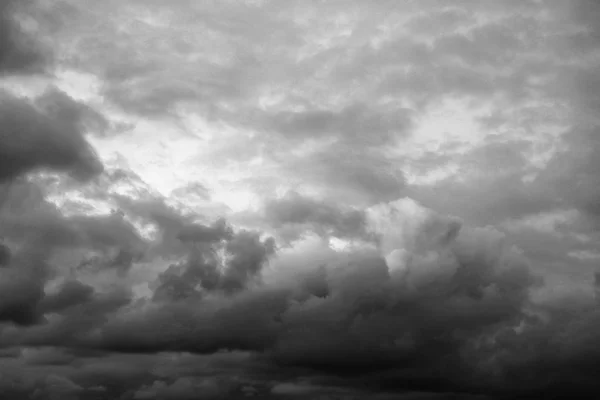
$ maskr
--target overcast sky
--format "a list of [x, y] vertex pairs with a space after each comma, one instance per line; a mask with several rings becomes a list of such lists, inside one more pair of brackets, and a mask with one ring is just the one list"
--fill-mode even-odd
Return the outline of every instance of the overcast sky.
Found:
[[598, 398], [600, 351], [600, 209], [600, 3], [589, 0], [0, 0], [0, 398], [41, 400], [346, 399], [471, 399]]

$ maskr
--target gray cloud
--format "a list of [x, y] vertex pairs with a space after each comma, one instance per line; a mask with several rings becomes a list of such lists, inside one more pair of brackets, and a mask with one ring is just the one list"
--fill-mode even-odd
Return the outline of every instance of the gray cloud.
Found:
[[0, 266], [6, 266], [10, 262], [11, 256], [11, 252], [8, 246], [5, 245], [0, 243]]
[[381, 146], [393, 142], [408, 132], [411, 125], [411, 111], [407, 109], [389, 107], [381, 107], [377, 110], [364, 104], [358, 103], [347, 106], [340, 111], [322, 110], [294, 111], [282, 111], [275, 114], [268, 123], [271, 128], [289, 139], [322, 138], [330, 136], [339, 137], [341, 141], [357, 146]]
[[[64, 115], [48, 113], [41, 110], [30, 104], [25, 100], [3, 91], [0, 94], [0, 125], [4, 127], [0, 142], [0, 182], [5, 182], [30, 171], [45, 168], [69, 172], [79, 179], [88, 179], [102, 172], [103, 166], [92, 148], [86, 141], [77, 125], [79, 119], [66, 119]], [[53, 102], [52, 98], [56, 95], [50, 92], [49, 97], [43, 98], [44, 102]], [[56, 108], [61, 108], [61, 104], [56, 104]], [[72, 118], [76, 116], [69, 113]]]
[[51, 87], [41, 96], [35, 100], [35, 104], [48, 115], [57, 120], [70, 121], [83, 132], [92, 131], [101, 135], [110, 128], [110, 124], [106, 117], [88, 105], [79, 102], [55, 87]]
[[19, 2], [15, 0], [2, 0], [0, 3], [0, 74], [26, 74], [42, 72], [49, 61], [49, 56], [33, 36], [24, 31], [17, 20], [15, 15], [17, 10], [24, 5], [31, 2]]
[[[201, 291], [222, 290], [226, 292], [235, 292], [243, 289], [260, 275], [261, 270], [275, 251], [275, 246], [272, 238], [261, 241], [259, 233], [246, 231], [234, 232], [226, 224], [224, 220], [218, 220], [213, 226], [213, 231], [208, 241], [206, 235], [208, 231], [206, 227], [196, 237], [203, 244], [190, 250], [188, 257], [184, 262], [170, 266], [166, 271], [159, 276], [159, 282], [154, 294], [154, 299], [185, 299], [191, 296], [202, 296]], [[220, 241], [226, 239], [221, 243], [212, 243], [216, 232], [220, 236], [215, 237]], [[185, 235], [186, 240], [190, 239], [189, 235]], [[189, 233], [188, 229], [181, 233]], [[200, 226], [196, 226], [197, 233]]]
[[103, 268], [115, 267], [127, 270], [145, 248], [145, 242], [134, 227], [121, 216], [116, 214], [99, 217], [91, 216], [73, 216], [67, 217], [53, 204], [46, 200], [38, 185], [34, 183], [22, 182], [11, 186], [0, 214], [2, 221], [0, 232], [6, 240], [17, 245], [27, 244], [27, 249], [31, 246], [51, 250], [77, 251], [84, 250], [90, 257], [79, 261], [92, 266]]
[[[389, 270], [385, 260], [376, 255], [354, 254], [340, 255], [338, 261], [312, 277], [308, 286], [295, 286], [294, 291], [307, 291], [307, 296], [292, 297], [291, 287], [251, 289], [229, 298], [196, 298], [188, 296], [182, 300], [163, 298], [161, 302], [134, 314], [109, 319], [100, 337], [89, 336], [79, 344], [124, 352], [189, 351], [208, 354], [219, 349], [235, 349], [265, 351], [265, 356], [277, 365], [307, 368], [335, 375], [359, 374], [376, 371], [390, 371], [399, 363], [405, 365], [419, 388], [425, 388], [428, 382], [436, 382], [447, 389], [467, 390], [469, 384], [456, 376], [424, 379], [428, 374], [442, 371], [449, 361], [469, 370], [479, 367], [463, 354], [480, 335], [487, 335], [503, 327], [517, 326], [524, 317], [524, 308], [528, 303], [528, 291], [535, 282], [524, 261], [517, 255], [503, 250], [496, 231], [481, 229], [463, 230], [440, 241], [437, 229], [425, 225], [416, 235], [417, 244], [405, 270]], [[254, 251], [257, 238], [242, 232], [232, 239], [229, 250], [235, 255], [232, 261], [237, 276], [237, 264], [247, 266], [262, 259], [265, 250]], [[22, 335], [24, 344], [54, 336], [40, 329]], [[76, 318], [79, 339], [92, 326]], [[454, 233], [454, 221], [441, 218], [438, 222]], [[74, 338], [75, 331], [60, 329], [61, 337]], [[312, 290], [318, 285], [327, 289], [322, 294]], [[376, 378], [385, 383], [384, 375]], [[83, 306], [87, 315], [93, 312]]]
[[8, 268], [3, 268], [0, 272], [0, 284], [2, 287], [2, 294], [0, 302], [0, 322], [12, 322], [21, 325], [29, 325], [41, 322], [41, 316], [37, 309], [38, 304], [44, 296], [43, 286], [48, 272], [43, 260], [36, 257], [31, 257], [20, 255], [20, 257], [15, 257]]
[[212, 226], [205, 226], [197, 224], [187, 225], [183, 227], [181, 231], [177, 236], [178, 239], [184, 242], [196, 242], [205, 243], [218, 242], [222, 240], [231, 239], [233, 233], [232, 229], [223, 218], [221, 218], [214, 222]]
[[299, 171], [300, 181], [305, 179], [322, 190], [325, 196], [332, 200], [351, 199], [360, 206], [393, 200], [399, 197], [405, 186], [403, 173], [392, 161], [388, 159], [378, 150], [369, 151], [360, 147], [353, 147], [334, 144], [317, 150], [314, 153], [289, 160], [285, 167], [290, 171]]
[[87, 285], [75, 280], [76, 281], [67, 281], [61, 286], [58, 292], [50, 295], [46, 295], [41, 304], [41, 308], [46, 312], [60, 312], [71, 307], [91, 300], [94, 290], [91, 286]]
[[[223, 283], [209, 288], [238, 289], [237, 293], [224, 296], [163, 296], [156, 301], [143, 300], [124, 308], [131, 301], [125, 292], [99, 294], [79, 282], [66, 283], [54, 294], [31, 302], [61, 315], [61, 319], [3, 334], [3, 343], [30, 346], [63, 346], [67, 348], [153, 354], [170, 351], [210, 354], [222, 349], [250, 350], [261, 353], [267, 371], [300, 369], [307, 375], [354, 376], [352, 383], [344, 381], [351, 391], [375, 387], [387, 390], [422, 390], [464, 393], [531, 393], [543, 391], [548, 372], [542, 366], [548, 362], [563, 373], [563, 384], [576, 377], [567, 370], [575, 366], [585, 387], [590, 387], [592, 372], [583, 361], [584, 357], [594, 357], [586, 334], [595, 330], [595, 312], [584, 305], [572, 309], [535, 303], [529, 295], [540, 284], [530, 271], [526, 259], [503, 244], [503, 234], [491, 228], [460, 227], [454, 219], [435, 214], [412, 231], [413, 245], [404, 248], [410, 253], [400, 269], [376, 254], [362, 251], [339, 254], [324, 267], [310, 266], [305, 276], [294, 281], [240, 290], [248, 277], [261, 271], [259, 267], [269, 253], [269, 244], [251, 232], [236, 232], [224, 242], [231, 255], [231, 274], [216, 275]], [[129, 396], [184, 396], [189, 390], [206, 388], [199, 381], [167, 381], [156, 378], [129, 389]], [[182, 284], [205, 283], [201, 265], [188, 262], [177, 267], [184, 272]], [[525, 382], [517, 374], [523, 368], [530, 368], [529, 381]], [[68, 362], [72, 357], [61, 356], [50, 363]], [[214, 394], [232, 393], [217, 385]], [[399, 221], [389, 220], [388, 225], [393, 228]], [[540, 337], [548, 338], [543, 344], [536, 344]], [[558, 350], [565, 358], [551, 356]], [[165, 284], [169, 270], [160, 280]], [[196, 263], [203, 253], [196, 253]]]
[[[304, 233], [306, 224], [318, 234], [326, 236], [331, 235], [344, 238], [359, 238], [367, 235], [365, 226], [366, 222], [364, 212], [354, 209], [338, 209], [332, 204], [303, 196], [296, 192], [289, 192], [280, 199], [268, 201], [265, 206], [265, 215], [269, 224], [276, 228], [284, 228], [288, 226], [299, 226], [299, 234]], [[298, 239], [293, 237], [290, 239]]]
[[[98, 76], [107, 105], [150, 119], [172, 118], [187, 104], [209, 124], [240, 133], [223, 145], [215, 135], [205, 143], [219, 142], [205, 162], [249, 169], [248, 178], [235, 182], [258, 193], [266, 203], [258, 227], [298, 240], [284, 249], [260, 232], [230, 226], [231, 219], [212, 219], [174, 205], [125, 167], [96, 178], [79, 192], [120, 209], [111, 216], [65, 216], [74, 206], [57, 207], [45, 199], [45, 191], [76, 187], [61, 178], [42, 178], [32, 173], [44, 169], [90, 178], [102, 170], [83, 133], [106, 130], [110, 124], [99, 114], [54, 89], [32, 102], [4, 92], [0, 109], [0, 123], [10, 127], [0, 144], [0, 183], [12, 183], [0, 202], [0, 342], [3, 347], [0, 392], [11, 398], [116, 399], [237, 398], [254, 393], [259, 398], [479, 398], [584, 398], [585, 393], [597, 393], [598, 279], [598, 150], [597, 7], [594, 1], [438, 1], [365, 3], [349, 0], [330, 2], [220, 2], [210, 5], [183, 0], [165, 4], [132, 1], [127, 5], [63, 2], [52, 29], [54, 45], [64, 57], [63, 66]], [[409, 152], [419, 123], [449, 97], [489, 111], [474, 117], [473, 144], [432, 146], [424, 155]], [[22, 47], [20, 28], [8, 12], [16, 3], [3, 1], [0, 43], [0, 74], [8, 75], [41, 70], [46, 60], [34, 47]], [[433, 183], [412, 184], [405, 171], [409, 167], [424, 175], [441, 166], [456, 168], [455, 174]], [[329, 235], [368, 243], [339, 252], [325, 247]], [[181, 203], [195, 192], [208, 202], [208, 189], [198, 186], [173, 193]], [[270, 196], [281, 188], [319, 196]], [[435, 211], [395, 200], [406, 194]], [[117, 7], [119, 18], [102, 17], [108, 7]], [[543, 163], [535, 158], [549, 149], [557, 151]], [[136, 224], [154, 229], [146, 238], [137, 231]], [[68, 14], [72, 32], [60, 26]]]

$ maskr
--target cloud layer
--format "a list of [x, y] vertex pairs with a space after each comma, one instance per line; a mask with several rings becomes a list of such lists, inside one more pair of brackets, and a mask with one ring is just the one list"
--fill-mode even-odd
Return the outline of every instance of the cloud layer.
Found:
[[598, 247], [599, 100], [600, 10], [595, 1], [465, 1], [445, 2], [273, 1], [173, 2], [0, 1], [0, 397], [19, 399], [230, 399], [251, 397], [270, 399], [492, 399], [590, 397], [599, 390], [594, 366], [599, 362]]

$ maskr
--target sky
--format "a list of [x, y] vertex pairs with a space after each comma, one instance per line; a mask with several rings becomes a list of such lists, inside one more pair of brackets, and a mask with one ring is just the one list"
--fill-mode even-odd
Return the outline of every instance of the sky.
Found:
[[600, 323], [600, 4], [594, 0], [126, 0], [0, 0], [0, 397], [18, 400], [124, 400], [265, 399], [324, 400], [597, 398]]

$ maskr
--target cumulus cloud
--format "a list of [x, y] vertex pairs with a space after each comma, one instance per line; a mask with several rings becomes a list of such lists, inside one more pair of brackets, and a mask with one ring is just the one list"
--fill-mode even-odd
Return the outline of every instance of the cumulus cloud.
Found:
[[[449, 361], [474, 372], [478, 366], [463, 355], [480, 336], [517, 326], [526, 318], [525, 307], [529, 304], [528, 291], [536, 282], [521, 255], [503, 247], [501, 232], [482, 229], [458, 230], [455, 220], [437, 216], [413, 203], [412, 208], [426, 216], [418, 220], [394, 203], [380, 207], [396, 217], [388, 220], [389, 227], [401, 225], [403, 219], [413, 219], [413, 229], [404, 239], [393, 236], [393, 230], [376, 228], [388, 246], [381, 246], [380, 253], [374, 251], [341, 254], [307, 281], [295, 283], [295, 287], [274, 283], [227, 296], [205, 297], [164, 297], [156, 304], [143, 302], [109, 317], [104, 324], [93, 316], [113, 312], [126, 303], [98, 296], [96, 301], [82, 295], [80, 312], [65, 310], [63, 320], [20, 333], [20, 343], [55, 345], [67, 338], [78, 345], [128, 352], [186, 351], [208, 353], [221, 349], [262, 351], [274, 365], [303, 367], [335, 375], [355, 374], [370, 371], [392, 371], [399, 362], [423, 380], [432, 370], [440, 372]], [[233, 275], [236, 280], [244, 267], [251, 272], [269, 250], [256, 247], [259, 243], [256, 237], [242, 231], [227, 244], [233, 254], [232, 263]], [[409, 254], [401, 268], [391, 268], [385, 259], [392, 243]], [[462, 388], [466, 383], [452, 376], [441, 382], [449, 387]], [[101, 328], [100, 336], [84, 334], [94, 327]], [[62, 288], [59, 294], [76, 287], [72, 284]], [[229, 289], [226, 272], [223, 288]], [[294, 296], [299, 292], [305, 292], [306, 296]]]
[[207, 291], [220, 290], [228, 292], [237, 291], [243, 289], [257, 277], [268, 260], [275, 251], [274, 239], [270, 238], [262, 241], [258, 232], [241, 231], [234, 233], [224, 220], [219, 220], [211, 227], [204, 227], [200, 225], [190, 226], [185, 226], [177, 237], [183, 241], [191, 241], [200, 243], [199, 247], [192, 248], [186, 260], [181, 263], [172, 265], [163, 273], [159, 277], [159, 282], [154, 295], [157, 299], [165, 297], [172, 299], [182, 299], [199, 294], [199, 289]]

